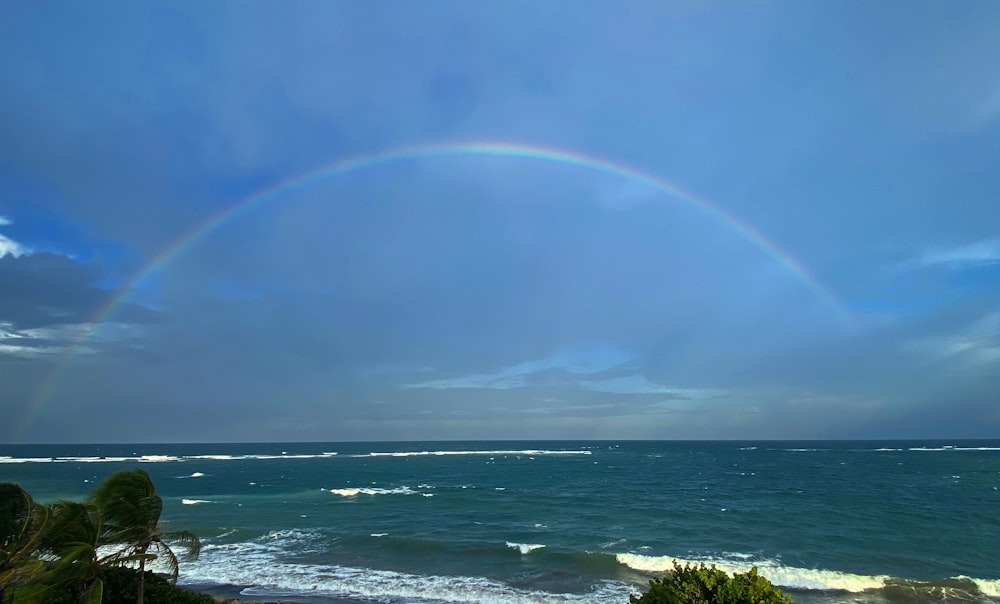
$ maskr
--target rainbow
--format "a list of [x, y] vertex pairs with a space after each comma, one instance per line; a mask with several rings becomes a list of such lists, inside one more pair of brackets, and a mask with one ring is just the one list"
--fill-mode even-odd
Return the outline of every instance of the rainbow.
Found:
[[93, 334], [128, 298], [133, 289], [199, 241], [225, 224], [258, 208], [347, 173], [373, 168], [400, 161], [455, 156], [507, 157], [553, 163], [582, 168], [621, 178], [647, 187], [712, 218], [760, 250], [783, 267], [832, 312], [842, 326], [849, 326], [848, 315], [836, 297], [805, 268], [748, 224], [742, 222], [713, 203], [661, 178], [606, 159], [562, 149], [507, 142], [477, 141], [473, 142], [449, 142], [414, 145], [340, 159], [310, 172], [273, 185], [221, 210], [183, 234], [159, 252], [121, 288], [121, 293], [99, 309], [88, 322], [88, 326], [61, 363], [43, 380], [19, 425], [23, 429], [42, 408], [53, 390], [63, 369]]

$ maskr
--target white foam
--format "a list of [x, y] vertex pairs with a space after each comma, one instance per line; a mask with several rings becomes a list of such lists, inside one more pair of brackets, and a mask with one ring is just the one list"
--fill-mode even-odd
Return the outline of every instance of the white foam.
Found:
[[518, 550], [522, 555], [526, 555], [535, 550], [547, 547], [543, 544], [526, 544], [507, 541], [506, 543], [506, 547]]
[[242, 590], [241, 595], [256, 599], [294, 598], [300, 596], [355, 598], [377, 601], [421, 601], [476, 604], [595, 604], [616, 601], [627, 601], [632, 589], [629, 584], [615, 581], [601, 581], [584, 594], [556, 593], [516, 588], [499, 581], [483, 577], [418, 575], [385, 570], [328, 565], [313, 565], [282, 563], [277, 560], [282, 551], [269, 544], [242, 543], [227, 545], [205, 545], [197, 562], [182, 564], [180, 579], [181, 584], [224, 584], [253, 586]]
[[2, 456], [0, 459], [0, 463], [6, 463], [10, 464], [17, 463], [51, 463], [57, 460], [53, 458], [16, 458], [8, 456]]
[[[45, 457], [22, 457], [0, 456], [0, 463], [63, 463], [67, 462], [90, 463], [120, 463], [124, 462], [161, 463], [183, 462], [191, 460], [210, 461], [315, 459], [336, 457], [338, 452], [323, 452], [319, 454], [290, 454], [283, 452], [279, 454], [200, 454], [179, 456], [175, 455], [157, 454], [138, 455], [134, 453], [130, 456], [67, 456]], [[424, 456], [491, 455], [592, 455], [591, 450], [534, 450], [530, 450], [469, 451], [418, 451], [396, 452], [374, 452], [363, 455], [350, 455], [347, 457], [401, 457]]]
[[819, 590], [833, 590], [859, 593], [868, 590], [882, 588], [889, 577], [884, 575], [861, 575], [830, 570], [787, 567], [773, 560], [742, 561], [708, 559], [700, 561], [688, 560], [666, 556], [651, 556], [629, 553], [615, 555], [619, 563], [639, 571], [660, 573], [672, 569], [675, 560], [680, 564], [695, 564], [702, 562], [716, 567], [728, 573], [745, 572], [756, 566], [762, 575], [779, 587]]
[[388, 535], [390, 533], [371, 533], [370, 536], [373, 537], [383, 537]]
[[317, 535], [296, 529], [284, 529], [282, 530], [273, 530], [264, 535], [262, 539], [273, 540], [289, 540], [293, 541], [308, 540], [315, 539]]
[[972, 578], [963, 576], [960, 576], [959, 579], [971, 580], [975, 584], [982, 594], [992, 598], [1000, 598], [1000, 579], [996, 579], [992, 580]]
[[181, 503], [185, 505], [193, 505], [205, 503], [213, 503], [209, 500], [195, 499], [185, 499], [187, 498], [181, 500]]
[[283, 452], [279, 455], [249, 455], [248, 458], [262, 460], [285, 459], [314, 459], [331, 457], [337, 455], [337, 453], [307, 454], [288, 454], [287, 452]]
[[948, 445], [941, 447], [914, 447], [907, 450], [912, 451], [933, 452], [952, 451], [961, 451], [965, 452], [974, 451], [1000, 451], [1000, 447], [960, 447]]
[[[417, 492], [405, 486], [392, 489], [376, 488], [354, 488], [328, 489], [331, 494], [347, 497], [355, 497], [359, 495], [389, 495], [393, 494], [408, 495], [418, 494]], [[424, 494], [429, 496], [431, 494]]]
[[426, 451], [384, 452], [372, 452], [367, 455], [371, 457], [403, 457], [426, 456], [452, 456], [485, 455], [495, 456], [502, 455], [591, 455], [593, 451], [587, 450], [538, 450], [530, 449], [528, 450], [470, 450], [452, 451], [448, 450]]
[[180, 457], [169, 455], [143, 455], [138, 458], [138, 462], [145, 463], [155, 463], [172, 462], [179, 461], [182, 459]]

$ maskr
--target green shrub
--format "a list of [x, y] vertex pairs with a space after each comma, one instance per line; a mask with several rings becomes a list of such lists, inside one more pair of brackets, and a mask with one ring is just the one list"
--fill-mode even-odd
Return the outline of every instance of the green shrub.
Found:
[[731, 578], [727, 573], [712, 566], [686, 564], [682, 566], [674, 560], [674, 569], [670, 571], [661, 579], [650, 580], [650, 589], [640, 596], [630, 595], [630, 604], [791, 604], [791, 598], [786, 596], [769, 581], [757, 573], [756, 567], [745, 573], [735, 573]]
[[[173, 585], [166, 578], [146, 570], [144, 585], [144, 604], [215, 604], [211, 596], [188, 591]], [[134, 569], [122, 568], [107, 568], [103, 571], [104, 589], [103, 604], [135, 604], [138, 586], [138, 571]]]
[[[146, 571], [144, 598], [144, 604], [214, 604], [214, 599], [208, 595], [188, 591], [170, 584], [167, 579], [150, 571]], [[103, 568], [99, 576], [103, 582], [103, 593], [102, 604], [135, 604], [137, 598], [138, 580], [138, 570], [119, 567]], [[79, 596], [72, 585], [60, 585], [47, 590], [40, 600], [48, 604], [78, 604]], [[30, 589], [26, 589], [20, 594], [16, 591], [14, 602], [29, 601]]]

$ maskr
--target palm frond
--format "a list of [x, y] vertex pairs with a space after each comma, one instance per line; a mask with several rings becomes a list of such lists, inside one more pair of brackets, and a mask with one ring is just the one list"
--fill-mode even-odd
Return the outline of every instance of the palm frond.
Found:
[[162, 542], [158, 542], [153, 545], [158, 553], [158, 559], [166, 566], [169, 571], [171, 583], [176, 583], [179, 576], [179, 565], [177, 557], [169, 546]]
[[101, 509], [105, 524], [103, 536], [106, 542], [111, 543], [148, 541], [154, 527], [158, 524], [162, 509], [162, 499], [156, 494], [154, 485], [145, 470], [135, 469], [114, 474], [101, 482], [91, 495], [89, 502]]
[[160, 534], [160, 539], [187, 550], [183, 558], [186, 561], [193, 561], [197, 559], [200, 554], [201, 542], [197, 535], [189, 531], [176, 531], [164, 532]]

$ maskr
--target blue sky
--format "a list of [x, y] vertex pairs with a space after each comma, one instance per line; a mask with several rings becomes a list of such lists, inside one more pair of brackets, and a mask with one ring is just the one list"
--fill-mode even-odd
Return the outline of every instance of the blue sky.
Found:
[[[549, 438], [768, 438], [997, 437], [1000, 429], [1000, 231], [1000, 4], [985, 0], [948, 4], [936, 2], [517, 2], [3, 3], [0, 22], [0, 308], [0, 442]], [[473, 153], [397, 158], [296, 187], [285, 186], [333, 162], [415, 146], [473, 142], [523, 146], [611, 162], [586, 166], [528, 156]], [[161, 263], [154, 262], [218, 216], [269, 189], [277, 193], [196, 236]], [[672, 196], [627, 173], [640, 173], [688, 192]], [[708, 203], [733, 220], [704, 211]]]

